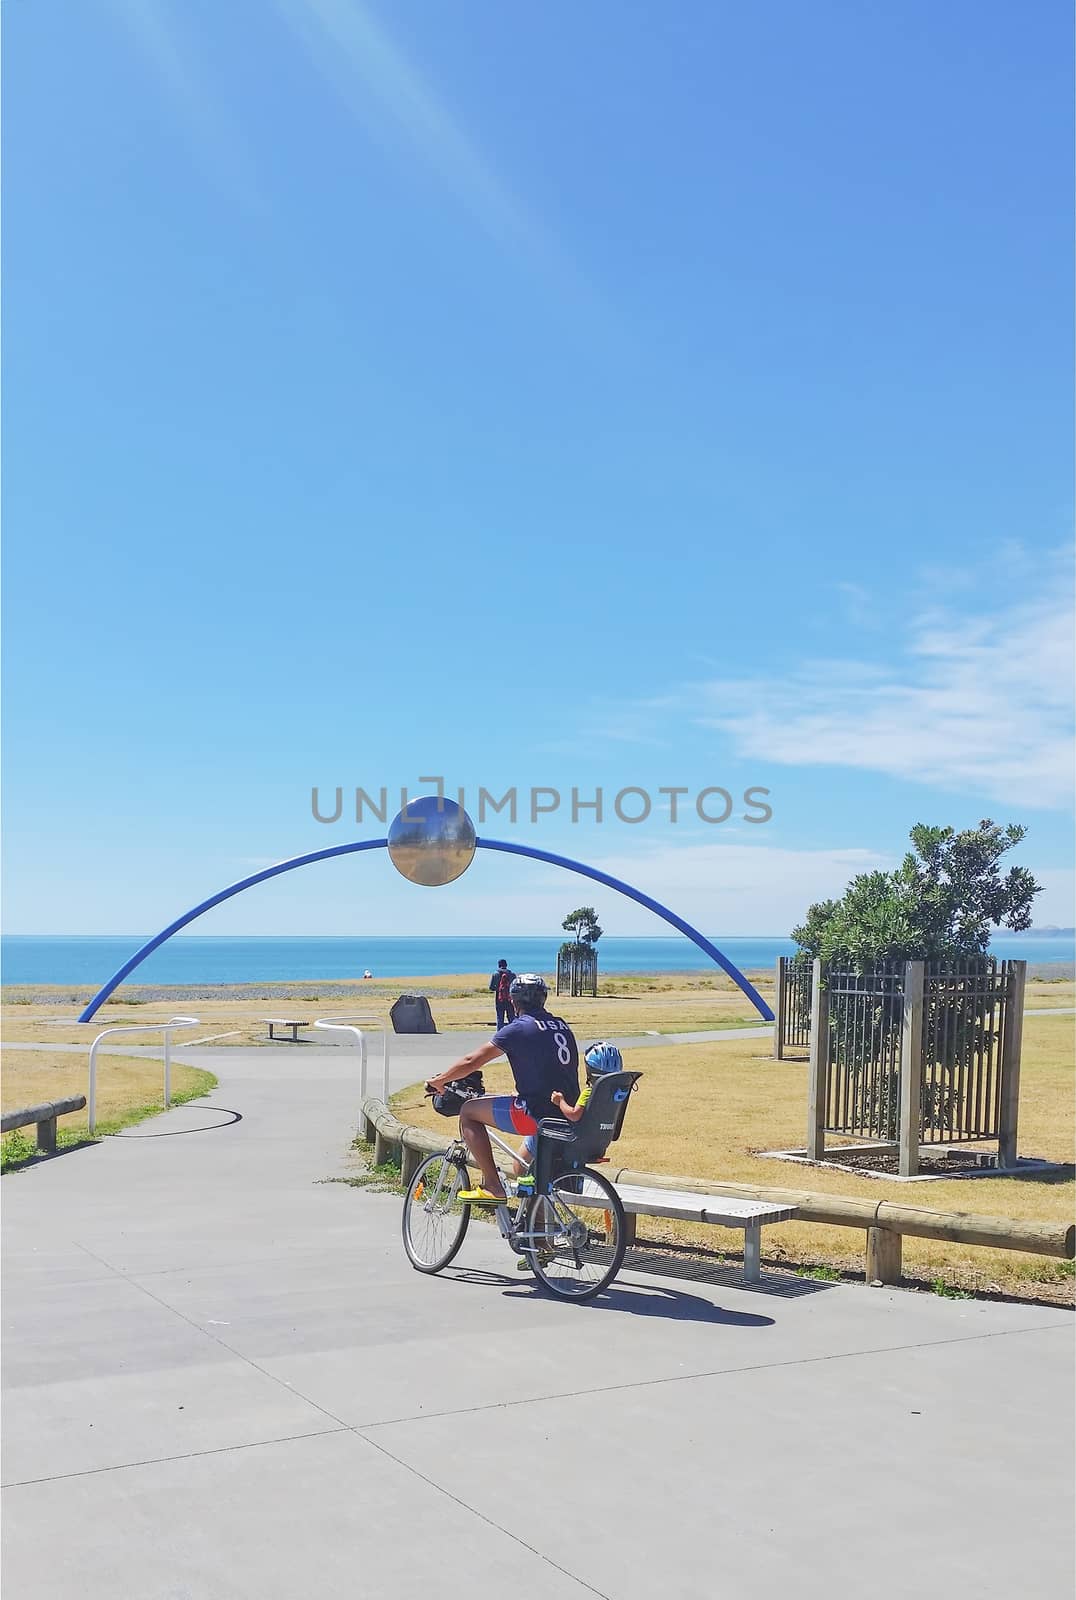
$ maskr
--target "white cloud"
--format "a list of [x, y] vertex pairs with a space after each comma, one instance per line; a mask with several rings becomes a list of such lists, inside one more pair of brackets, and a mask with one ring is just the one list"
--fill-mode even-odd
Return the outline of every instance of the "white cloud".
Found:
[[[208, 916], [194, 931], [247, 933], [256, 929], [293, 934], [470, 935], [528, 935], [557, 933], [568, 910], [580, 903], [596, 905], [603, 928], [612, 936], [660, 937], [675, 931], [646, 908], [586, 877], [525, 858], [481, 851], [462, 879], [442, 889], [416, 888], [398, 877], [380, 852], [349, 868], [330, 862], [323, 877], [299, 871], [239, 897]], [[659, 843], [597, 855], [588, 847], [589, 864], [652, 897], [707, 935], [786, 936], [813, 902], [838, 896], [857, 873], [894, 868], [900, 857], [858, 847], [813, 850], [706, 841], [701, 843]], [[1044, 890], [1034, 906], [1036, 924], [1072, 925], [1074, 874], [1066, 868], [1039, 870], [1028, 860]]]
[[739, 754], [784, 764], [855, 767], [1029, 807], [1061, 807], [1072, 801], [1074, 764], [1072, 713], [1073, 613], [1068, 581], [1038, 600], [974, 618], [938, 612], [923, 615], [915, 622], [899, 663], [885, 667], [848, 660], [809, 662], [783, 679], [756, 678], [712, 681], [694, 686], [685, 698], [703, 724], [732, 734]]
[[[664, 844], [592, 858], [589, 864], [649, 896], [704, 932], [749, 935], [786, 934], [814, 901], [839, 894], [856, 873], [894, 865], [893, 859], [865, 849], [801, 850], [707, 842], [702, 844]], [[465, 877], [443, 894], [423, 891], [396, 908], [401, 933], [443, 932], [448, 926], [460, 933], [530, 934], [558, 929], [567, 910], [577, 903], [597, 904], [605, 931], [616, 936], [661, 936], [674, 931], [654, 913], [594, 881], [541, 863], [499, 855], [491, 862], [481, 853]]]
[[[674, 932], [651, 912], [593, 881], [532, 860], [481, 851], [463, 878], [442, 889], [416, 888], [397, 875], [383, 852], [337, 860], [275, 878], [222, 904], [190, 927], [192, 935], [261, 934], [300, 936], [556, 935], [567, 911], [579, 903], [594, 904], [609, 935], [655, 937]], [[895, 866], [895, 859], [866, 849], [796, 850], [751, 843], [655, 843], [648, 849], [611, 844], [610, 853], [593, 860], [594, 866], [646, 893], [708, 935], [786, 935], [813, 901], [838, 896], [856, 873]], [[6, 925], [22, 933], [154, 931], [189, 904], [269, 861], [235, 858], [199, 862], [195, 881], [188, 861], [147, 857], [139, 872], [114, 872], [103, 900], [98, 864], [73, 853], [29, 874], [9, 870], [5, 901]], [[1074, 873], [1066, 867], [1039, 869], [1024, 851], [1020, 855], [1044, 887], [1033, 908], [1036, 925], [1073, 925]]]

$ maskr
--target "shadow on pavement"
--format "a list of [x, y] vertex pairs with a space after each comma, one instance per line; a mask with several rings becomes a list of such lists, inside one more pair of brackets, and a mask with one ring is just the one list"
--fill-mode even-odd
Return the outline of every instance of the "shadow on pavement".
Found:
[[[102, 1136], [111, 1138], [132, 1139], [168, 1138], [231, 1126], [243, 1119], [240, 1112], [221, 1107], [204, 1107], [191, 1104], [191, 1109], [220, 1114], [220, 1120], [202, 1123], [193, 1126], [157, 1132], [140, 1132], [135, 1129], [123, 1130], [115, 1134]], [[175, 1111], [188, 1109], [184, 1106], [174, 1106], [169, 1109]]]
[[621, 1271], [644, 1273], [648, 1275], [709, 1284], [758, 1294], [792, 1299], [827, 1291], [840, 1286], [838, 1282], [802, 1278], [787, 1272], [764, 1270], [760, 1282], [749, 1282], [744, 1279], [742, 1268], [688, 1257], [681, 1258], [633, 1247], [626, 1251]]
[[[86, 1133], [76, 1140], [60, 1145], [54, 1152], [38, 1152], [6, 1170], [4, 1176], [11, 1175], [82, 1152], [98, 1148], [111, 1139], [136, 1139], [165, 1138], [228, 1127], [242, 1120], [242, 1114], [222, 1107], [201, 1106], [191, 1102], [189, 1109], [219, 1114], [219, 1120], [155, 1133], [138, 1131], [134, 1128], [113, 1133], [106, 1132]], [[188, 1109], [185, 1104], [168, 1108], [173, 1111]]]
[[[608, 1311], [646, 1317], [741, 1327], [765, 1327], [774, 1325], [774, 1319], [768, 1316], [732, 1310], [695, 1295], [657, 1285], [628, 1285], [617, 1279], [612, 1286], [584, 1305], [587, 1310]], [[525, 1294], [528, 1299], [543, 1292], [536, 1287], [521, 1284], [514, 1290], [505, 1290], [505, 1298], [515, 1298]]]
[[[642, 1316], [746, 1327], [773, 1326], [774, 1318], [764, 1315], [730, 1310], [695, 1295], [657, 1285], [626, 1284], [619, 1280], [592, 1301], [582, 1303], [589, 1310], [608, 1310]], [[441, 1281], [457, 1284], [501, 1288], [505, 1298], [533, 1299], [537, 1294], [546, 1300], [555, 1298], [544, 1293], [531, 1278], [518, 1274], [511, 1276], [483, 1269], [450, 1268], [437, 1275]]]

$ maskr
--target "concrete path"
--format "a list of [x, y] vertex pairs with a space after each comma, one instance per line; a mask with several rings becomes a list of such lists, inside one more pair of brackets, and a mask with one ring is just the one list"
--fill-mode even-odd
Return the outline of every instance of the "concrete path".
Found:
[[[620, 1047], [633, 1049], [684, 1043], [706, 1043], [757, 1037], [768, 1040], [772, 1035], [772, 1023], [743, 1027], [676, 1033], [651, 1032], [631, 1035], [615, 1035], [611, 1041]], [[390, 1036], [390, 1054], [394, 1055], [420, 1039], [443, 1061], [445, 1051], [456, 1056], [489, 1041], [493, 1030], [455, 1030], [434, 1036]], [[239, 1049], [282, 1050], [298, 1048], [301, 1053], [325, 1048], [355, 1051], [354, 1042], [345, 1038], [326, 1038], [315, 1033], [310, 1032], [297, 1040], [262, 1041], [256, 1046], [226, 1046], [229, 1056]], [[99, 1056], [111, 1055], [162, 1057], [161, 1043], [125, 1044], [122, 1039], [113, 1038], [100, 1046]], [[8, 1047], [13, 1049], [85, 1054], [93, 1038], [91, 1033], [85, 1043], [17, 1042]], [[192, 1050], [197, 1052], [199, 1061], [206, 1052], [215, 1050], [213, 1045], [188, 1044], [178, 1035], [172, 1045], [173, 1058], [190, 1060]], [[369, 1061], [375, 1064], [381, 1061], [381, 1035], [375, 1031], [367, 1035]], [[591, 1041], [581, 1038], [581, 1047]]]
[[[419, 1600], [444, 1592], [559, 1600], [600, 1594], [614, 1600], [827, 1598], [865, 1589], [880, 1597], [1046, 1596], [1070, 1592], [1072, 1536], [1072, 1316], [1060, 1310], [967, 1302], [772, 1276], [755, 1291], [726, 1270], [641, 1271], [661, 1262], [640, 1252], [605, 1299], [581, 1308], [546, 1300], [487, 1226], [473, 1225], [456, 1267], [433, 1279], [411, 1271], [400, 1247], [398, 1199], [318, 1180], [346, 1174], [358, 1100], [353, 1053], [338, 1048], [184, 1051], [221, 1077], [216, 1093], [115, 1138], [4, 1178], [4, 1577], [20, 1600], [322, 1600], [369, 1595]], [[394, 1040], [394, 1083], [421, 1079], [459, 1045], [449, 1038]]]

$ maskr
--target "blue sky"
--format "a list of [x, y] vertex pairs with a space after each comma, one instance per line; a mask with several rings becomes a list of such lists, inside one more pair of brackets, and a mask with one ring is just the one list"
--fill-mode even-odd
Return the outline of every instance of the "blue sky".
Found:
[[[1046, 886], [1035, 920], [1072, 923], [1071, 15], [1059, 4], [726, 3], [438, 4], [409, 0], [89, 0], [82, 6], [5, 8], [5, 925], [9, 931], [150, 932], [201, 896], [274, 860], [377, 829], [314, 821], [309, 792], [405, 786], [439, 773], [452, 789], [557, 787], [566, 807], [515, 835], [617, 871], [712, 932], [780, 933], [861, 867], [897, 859], [913, 822], [1023, 821], [1030, 829], [1020, 855]], [[381, 858], [310, 869], [233, 901], [194, 932], [548, 932], [582, 888], [540, 867], [481, 858], [453, 889], [414, 890]], [[774, 815], [766, 825], [672, 821], [570, 823], [570, 789], [767, 788]], [[601, 903], [608, 932], [659, 932], [642, 910]]]

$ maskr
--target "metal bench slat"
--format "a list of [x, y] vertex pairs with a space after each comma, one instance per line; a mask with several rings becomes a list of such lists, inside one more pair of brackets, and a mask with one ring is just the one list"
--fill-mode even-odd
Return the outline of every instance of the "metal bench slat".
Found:
[[657, 1190], [626, 1185], [616, 1187], [627, 1212], [678, 1217], [719, 1224], [727, 1218], [727, 1224], [734, 1227], [754, 1222], [761, 1224], [789, 1219], [796, 1214], [796, 1208], [764, 1202], [712, 1196], [688, 1191]]
[[[797, 1215], [797, 1207], [750, 1200], [743, 1200], [687, 1191], [668, 1190], [628, 1185], [614, 1185], [626, 1213], [633, 1216], [643, 1215], [744, 1229], [744, 1277], [748, 1283], [760, 1282], [760, 1242], [762, 1225], [787, 1220]], [[584, 1178], [579, 1189], [580, 1198], [601, 1204], [604, 1198], [602, 1192]], [[633, 1230], [628, 1237], [635, 1240]]]

